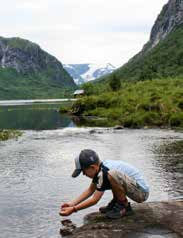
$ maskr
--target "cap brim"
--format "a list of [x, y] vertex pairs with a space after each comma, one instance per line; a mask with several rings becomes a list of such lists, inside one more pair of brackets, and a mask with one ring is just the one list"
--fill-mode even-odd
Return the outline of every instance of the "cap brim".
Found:
[[81, 169], [75, 169], [73, 173], [72, 174], [73, 179], [74, 178], [78, 176], [79, 176], [80, 172], [81, 174]]

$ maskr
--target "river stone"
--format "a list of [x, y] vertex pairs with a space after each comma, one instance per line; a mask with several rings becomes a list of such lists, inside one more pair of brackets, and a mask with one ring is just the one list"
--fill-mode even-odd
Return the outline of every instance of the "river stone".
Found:
[[72, 223], [73, 222], [69, 219], [65, 219], [61, 221], [62, 226], [64, 227], [60, 228], [60, 232], [61, 236], [64, 236], [62, 237], [66, 236], [71, 235], [76, 227], [76, 225]]
[[139, 238], [176, 238], [183, 237], [183, 201], [165, 201], [163, 202], [153, 202], [138, 204], [134, 203], [132, 206], [134, 212], [132, 215], [128, 216], [115, 220], [111, 220], [105, 217], [105, 215], [98, 212], [93, 213], [89, 214], [85, 217], [85, 223], [82, 227], [77, 228], [73, 231], [73, 235], [68, 236], [74, 238], [93, 238], [97, 237], [104, 238], [113, 238], [111, 237], [120, 238], [130, 238], [134, 237]]
[[114, 130], [121, 130], [125, 128], [121, 125], [116, 125], [114, 128]]

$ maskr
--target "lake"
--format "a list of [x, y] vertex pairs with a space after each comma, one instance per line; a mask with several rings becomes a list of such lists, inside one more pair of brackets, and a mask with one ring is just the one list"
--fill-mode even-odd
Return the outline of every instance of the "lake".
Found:
[[36, 130], [55, 129], [75, 126], [70, 116], [66, 115], [61, 115], [58, 110], [61, 107], [71, 102], [71, 100], [61, 100], [58, 104], [58, 98], [55, 102], [53, 98], [53, 100], [18, 100], [4, 101], [0, 101], [0, 129], [9, 129]]
[[[8, 141], [0, 142], [0, 223], [1, 237], [6, 238], [12, 237], [17, 238], [48, 238], [59, 238], [60, 221], [62, 218], [58, 215], [60, 204], [70, 200], [81, 193], [89, 184], [90, 180], [82, 175], [75, 179], [71, 178], [71, 174], [74, 168], [74, 158], [83, 148], [90, 148], [97, 151], [101, 159], [111, 159], [127, 161], [143, 171], [144, 176], [149, 184], [151, 189], [149, 201], [157, 201], [171, 199], [183, 199], [183, 182], [182, 163], [183, 133], [171, 130], [149, 129], [132, 130], [128, 129], [120, 130], [114, 130], [111, 128], [101, 128], [77, 127], [69, 116], [61, 115], [57, 112], [58, 106], [54, 105], [49, 108], [34, 108], [30, 109], [30, 105], [17, 107], [17, 106], [1, 108], [0, 117], [0, 128], [10, 126], [9, 128], [23, 129], [23, 136], [17, 139], [12, 139]], [[111, 198], [111, 193], [108, 191], [97, 205], [74, 214], [69, 217], [78, 226], [82, 224], [84, 215], [93, 211], [97, 211], [99, 207], [107, 203]]]

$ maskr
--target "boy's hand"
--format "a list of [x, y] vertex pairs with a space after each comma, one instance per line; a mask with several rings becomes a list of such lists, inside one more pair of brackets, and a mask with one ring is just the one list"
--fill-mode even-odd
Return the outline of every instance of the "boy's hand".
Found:
[[66, 208], [64, 207], [69, 207], [73, 206], [69, 203], [65, 203], [61, 205], [61, 209]]
[[63, 207], [59, 213], [61, 216], [67, 216], [72, 214], [75, 210], [75, 208], [73, 207], [64, 207], [64, 209]]

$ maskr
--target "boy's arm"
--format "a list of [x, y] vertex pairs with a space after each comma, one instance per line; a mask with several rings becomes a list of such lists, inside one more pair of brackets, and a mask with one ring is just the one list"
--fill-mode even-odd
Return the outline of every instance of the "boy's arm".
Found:
[[82, 202], [75, 206], [74, 205], [74, 210], [76, 211], [84, 209], [94, 205], [100, 200], [104, 193], [105, 192], [96, 190], [93, 196], [85, 201]]
[[104, 193], [103, 191], [98, 191], [96, 190], [93, 196], [87, 200], [82, 202], [77, 205], [70, 207], [66, 207], [61, 210], [60, 213], [61, 216], [67, 216], [73, 213], [73, 212], [77, 212], [79, 210], [84, 209], [91, 206], [95, 205], [100, 199]]
[[73, 200], [72, 201], [62, 205], [63, 208], [64, 206], [65, 204], [65, 207], [72, 206], [74, 206], [85, 200], [93, 194], [96, 189], [96, 185], [92, 182], [87, 190], [86, 190], [77, 198]]

